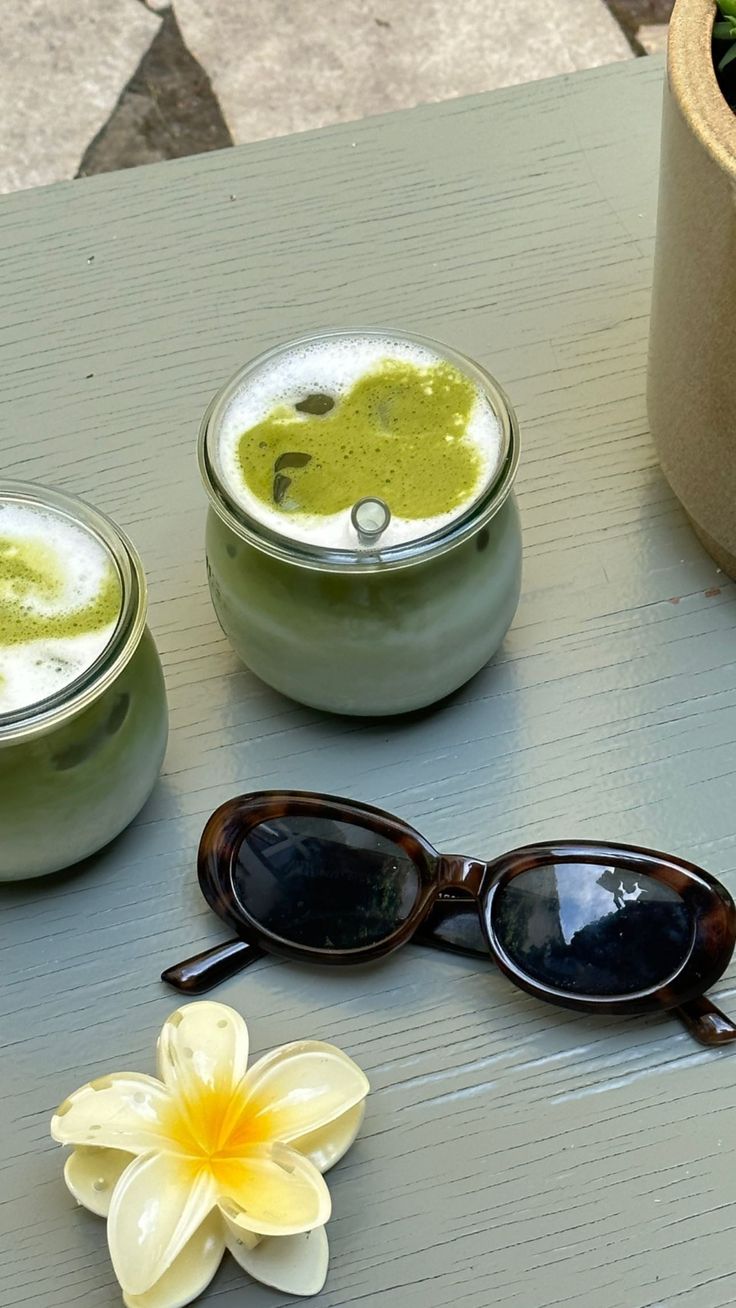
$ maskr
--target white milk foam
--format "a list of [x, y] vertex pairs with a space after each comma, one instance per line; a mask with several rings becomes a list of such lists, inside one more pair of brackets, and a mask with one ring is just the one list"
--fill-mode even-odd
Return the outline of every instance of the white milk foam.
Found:
[[[24, 599], [26, 606], [41, 615], [72, 614], [95, 599], [106, 579], [112, 560], [103, 544], [88, 531], [49, 509], [0, 500], [0, 538], [15, 541], [38, 541], [52, 550], [61, 566], [64, 584], [63, 593], [51, 603], [29, 596]], [[64, 637], [54, 636], [7, 645], [0, 640], [0, 714], [28, 707], [58, 692], [82, 674], [100, 655], [108, 643], [116, 625], [115, 620], [96, 631]], [[0, 602], [11, 598], [10, 585], [0, 577]]]
[[[226, 405], [215, 439], [214, 460], [222, 481], [235, 502], [262, 524], [293, 539], [328, 548], [358, 550], [371, 546], [361, 546], [350, 518], [350, 508], [332, 515], [289, 514], [264, 504], [245, 483], [236, 455], [242, 434], [266, 418], [276, 405], [293, 405], [310, 393], [325, 393], [338, 399], [350, 390], [361, 376], [389, 358], [423, 367], [446, 361], [440, 352], [400, 338], [354, 336], [308, 342], [266, 363], [247, 379]], [[394, 515], [379, 541], [382, 548], [423, 537], [459, 517], [489, 484], [498, 470], [503, 454], [501, 424], [485, 395], [479, 389], [465, 437], [475, 445], [481, 458], [482, 475], [468, 500], [444, 514], [424, 519], [404, 519]]]

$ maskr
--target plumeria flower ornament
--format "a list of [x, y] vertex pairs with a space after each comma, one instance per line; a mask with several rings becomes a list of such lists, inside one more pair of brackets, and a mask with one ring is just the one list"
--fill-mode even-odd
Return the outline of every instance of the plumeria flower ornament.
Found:
[[51, 1135], [61, 1144], [74, 1146], [63, 1171], [67, 1186], [79, 1203], [106, 1219], [110, 1254], [126, 1308], [181, 1308], [199, 1295], [212, 1279], [226, 1248], [251, 1276], [288, 1294], [315, 1294], [322, 1288], [327, 1274], [328, 1246], [325, 1225], [331, 1215], [330, 1195], [322, 1174], [340, 1159], [354, 1141], [362, 1121], [368, 1081], [361, 1069], [337, 1047], [314, 1041], [300, 1041], [280, 1047], [247, 1068], [248, 1034], [244, 1019], [230, 1007], [210, 1002], [195, 1002], [179, 1009], [166, 1020], [158, 1041], [158, 1079], [143, 1074], [115, 1073], [92, 1081], [68, 1097], [51, 1120]]

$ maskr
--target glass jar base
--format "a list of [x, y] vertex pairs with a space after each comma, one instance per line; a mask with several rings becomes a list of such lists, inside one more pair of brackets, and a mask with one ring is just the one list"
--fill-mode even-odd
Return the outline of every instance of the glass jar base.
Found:
[[0, 753], [0, 882], [18, 881], [56, 874], [95, 854], [121, 833], [139, 813], [155, 786], [164, 756], [168, 733], [168, 717], [163, 674], [153, 639], [146, 628], [137, 650], [113, 684], [91, 705], [52, 731], [7, 745]]
[[371, 717], [391, 716], [428, 707], [455, 691], [483, 668], [500, 646], [516, 613], [521, 586], [521, 532], [515, 499], [511, 494], [488, 526], [436, 559], [381, 574], [354, 575], [311, 570], [273, 559], [240, 538], [210, 510], [207, 529], [208, 575], [212, 602], [223, 631], [243, 663], [268, 685], [299, 703], [340, 715]]

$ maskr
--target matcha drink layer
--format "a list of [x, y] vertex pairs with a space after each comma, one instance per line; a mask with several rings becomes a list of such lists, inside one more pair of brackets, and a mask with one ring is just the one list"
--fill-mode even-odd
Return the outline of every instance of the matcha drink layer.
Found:
[[118, 573], [105, 546], [92, 532], [52, 509], [0, 498], [0, 715], [37, 704], [72, 683], [97, 660], [112, 636], [121, 609], [122, 595]]
[[381, 541], [382, 547], [424, 536], [457, 518], [479, 497], [496, 475], [502, 455], [501, 426], [492, 406], [475, 381], [455, 365], [428, 347], [413, 342], [366, 336], [325, 338], [291, 347], [247, 375], [226, 406], [215, 439], [220, 476], [233, 500], [261, 523], [295, 539], [337, 548], [359, 548], [350, 519], [352, 507], [363, 498], [378, 498], [388, 505], [392, 519]]

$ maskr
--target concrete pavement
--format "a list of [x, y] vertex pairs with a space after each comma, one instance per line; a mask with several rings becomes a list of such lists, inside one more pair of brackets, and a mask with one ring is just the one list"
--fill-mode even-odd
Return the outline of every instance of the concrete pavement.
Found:
[[673, 0], [548, 0], [537, 7], [524, 0], [340, 0], [121, 0], [25, 0], [4, 10], [3, 75], [0, 79], [0, 115], [4, 128], [0, 150], [0, 192], [213, 148], [567, 72], [630, 57], [661, 42], [661, 22]]

